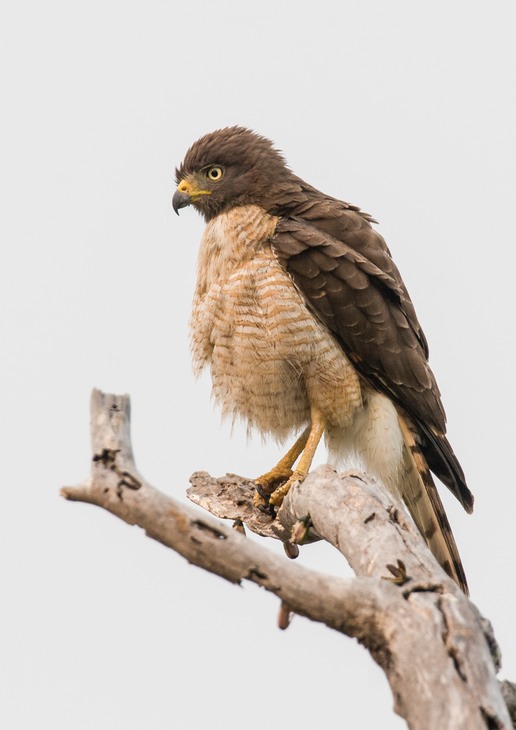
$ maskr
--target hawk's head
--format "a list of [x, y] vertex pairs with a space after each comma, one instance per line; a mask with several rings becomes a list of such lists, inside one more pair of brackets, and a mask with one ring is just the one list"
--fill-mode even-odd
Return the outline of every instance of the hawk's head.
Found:
[[284, 159], [269, 140], [246, 128], [235, 126], [212, 132], [197, 140], [187, 152], [183, 162], [176, 170], [177, 189], [173, 197], [172, 203], [175, 211], [191, 204], [208, 220], [233, 207], [250, 204], [259, 205], [270, 212], [274, 211], [287, 189], [292, 192], [292, 186], [300, 190], [300, 182], [287, 167]]

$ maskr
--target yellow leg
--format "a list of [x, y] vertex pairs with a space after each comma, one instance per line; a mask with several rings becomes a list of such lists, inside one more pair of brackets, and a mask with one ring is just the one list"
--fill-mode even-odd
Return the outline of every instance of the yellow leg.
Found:
[[316, 451], [326, 426], [326, 422], [322, 415], [317, 411], [314, 408], [311, 413], [311, 426], [309, 434], [297, 467], [293, 472], [286, 483], [278, 487], [272, 494], [269, 501], [271, 505], [276, 506], [280, 505], [293, 484], [298, 481], [303, 481], [308, 473], [310, 468]]
[[[300, 436], [281, 460], [268, 472], [254, 480], [262, 493], [271, 494], [277, 489], [277, 487], [287, 481], [292, 475], [292, 467], [299, 456], [302, 452], [309, 438], [311, 428], [309, 426]], [[256, 492], [254, 498], [254, 503], [256, 507], [262, 507], [267, 504], [266, 499]]]

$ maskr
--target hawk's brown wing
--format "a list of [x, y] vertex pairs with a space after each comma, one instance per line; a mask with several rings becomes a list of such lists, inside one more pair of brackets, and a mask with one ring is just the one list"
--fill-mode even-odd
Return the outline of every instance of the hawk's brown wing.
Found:
[[430, 468], [453, 492], [469, 513], [472, 509], [473, 498], [465, 483], [464, 474], [445, 435], [446, 421], [437, 384], [427, 362], [428, 350], [426, 340], [417, 319], [412, 303], [383, 239], [360, 213], [339, 207], [338, 201], [324, 199], [296, 212], [302, 217], [284, 218], [279, 221], [272, 242], [272, 247], [280, 262], [290, 274], [311, 309], [332, 332], [360, 373], [377, 389], [385, 393], [412, 418], [418, 427], [421, 448]]

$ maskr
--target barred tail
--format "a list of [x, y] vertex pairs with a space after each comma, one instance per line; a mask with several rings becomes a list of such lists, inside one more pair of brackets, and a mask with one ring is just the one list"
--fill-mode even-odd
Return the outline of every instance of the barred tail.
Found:
[[448, 575], [456, 582], [467, 596], [469, 592], [466, 578], [458, 550], [443, 506], [429, 469], [409, 422], [400, 414], [398, 414], [401, 429], [405, 444], [403, 452], [403, 473], [400, 486], [401, 495], [415, 523], [437, 560]]

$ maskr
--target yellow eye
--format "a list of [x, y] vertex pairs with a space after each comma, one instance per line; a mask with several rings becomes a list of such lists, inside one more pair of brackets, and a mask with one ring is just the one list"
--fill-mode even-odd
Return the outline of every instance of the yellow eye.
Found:
[[216, 166], [208, 168], [207, 173], [206, 173], [209, 180], [213, 181], [217, 181], [221, 179], [223, 176], [223, 169], [220, 167]]

